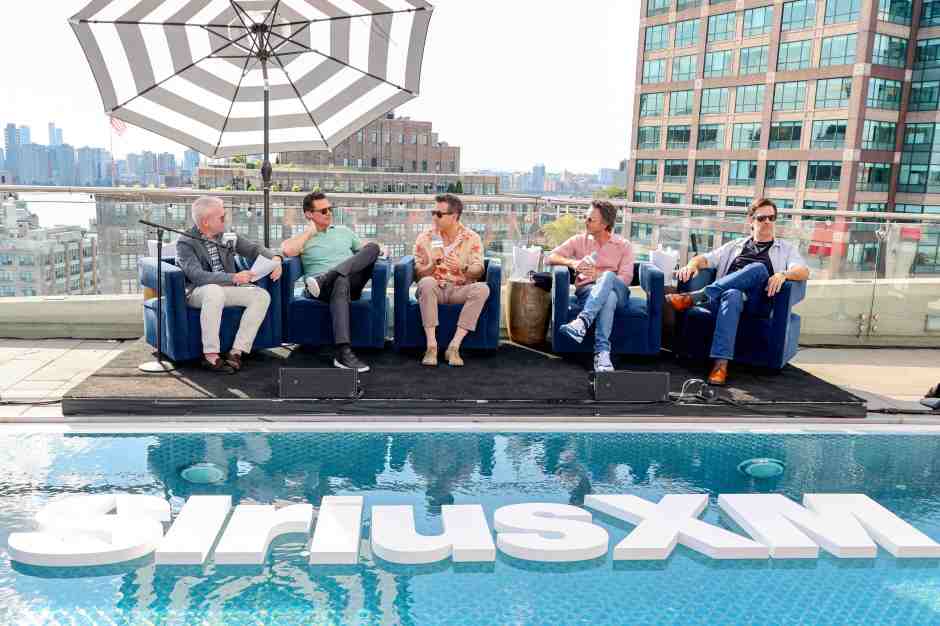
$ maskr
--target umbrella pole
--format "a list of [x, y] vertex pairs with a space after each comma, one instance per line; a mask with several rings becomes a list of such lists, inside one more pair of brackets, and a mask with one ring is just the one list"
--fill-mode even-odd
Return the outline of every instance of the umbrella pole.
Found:
[[263, 185], [264, 209], [264, 244], [266, 248], [270, 248], [270, 193], [272, 174], [272, 166], [269, 159], [269, 87], [266, 58], [262, 57], [261, 61], [264, 80], [264, 112], [263, 116], [264, 130], [263, 136], [264, 148], [264, 159], [261, 170]]

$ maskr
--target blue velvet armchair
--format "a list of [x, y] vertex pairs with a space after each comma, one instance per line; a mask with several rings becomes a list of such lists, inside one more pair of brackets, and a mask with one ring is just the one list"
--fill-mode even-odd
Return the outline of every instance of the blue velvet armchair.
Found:
[[[304, 296], [302, 283], [297, 282], [304, 276], [300, 257], [285, 258], [282, 281], [284, 342], [314, 347], [335, 344], [329, 303]], [[389, 263], [384, 259], [379, 259], [374, 266], [371, 282], [371, 289], [364, 289], [360, 299], [350, 303], [351, 346], [361, 348], [384, 348], [387, 323], [387, 288], [389, 277]]]
[[[200, 309], [187, 305], [184, 273], [172, 261], [164, 260], [162, 267], [162, 312], [163, 352], [171, 361], [178, 362], [201, 358], [203, 351], [201, 334]], [[254, 350], [279, 346], [282, 342], [281, 283], [266, 277], [255, 283], [260, 287], [267, 290], [271, 296], [270, 306], [253, 345]], [[224, 353], [231, 349], [245, 307], [224, 307], [220, 331], [221, 349]], [[144, 319], [146, 340], [152, 347], [157, 348], [157, 299], [153, 298], [144, 301]], [[140, 283], [145, 287], [156, 290], [157, 286], [157, 267], [155, 257], [139, 258], [138, 267]], [[239, 260], [239, 269], [245, 269], [244, 260]]]
[[[635, 263], [634, 268], [632, 286], [641, 286], [646, 297], [631, 295], [628, 303], [621, 304], [616, 313], [610, 339], [612, 354], [657, 355], [661, 350], [662, 310], [664, 302], [664, 277], [662, 271], [651, 263]], [[586, 353], [594, 351], [594, 330], [593, 325], [580, 345], [562, 332], [559, 327], [575, 318], [583, 310], [577, 303], [577, 298], [571, 291], [571, 276], [568, 268], [564, 266], [553, 266], [551, 343], [553, 351], [560, 353]]]
[[[394, 345], [396, 350], [407, 348], [422, 348], [426, 346], [426, 337], [421, 321], [420, 309], [416, 298], [411, 295], [411, 287], [415, 282], [414, 256], [405, 256], [395, 265], [394, 272]], [[485, 271], [485, 281], [489, 287], [490, 293], [479, 318], [476, 330], [468, 334], [461, 346], [472, 349], [498, 349], [500, 335], [501, 285], [501, 265], [497, 259], [486, 259], [484, 263]], [[437, 332], [438, 345], [445, 346], [449, 344], [455, 333], [458, 319], [462, 305], [443, 305], [439, 306], [439, 324]]]
[[[753, 315], [746, 310], [742, 312], [735, 344], [735, 362], [776, 370], [782, 369], [797, 353], [801, 324], [801, 317], [793, 311], [793, 307], [805, 298], [806, 290], [806, 281], [787, 281], [773, 299], [763, 295], [764, 303], [760, 308], [767, 315]], [[679, 356], [694, 359], [708, 359], [715, 326], [715, 315], [705, 307], [694, 307], [677, 316], [676, 351]], [[700, 271], [691, 281], [678, 283], [679, 293], [701, 289], [716, 280], [716, 269], [708, 268]]]

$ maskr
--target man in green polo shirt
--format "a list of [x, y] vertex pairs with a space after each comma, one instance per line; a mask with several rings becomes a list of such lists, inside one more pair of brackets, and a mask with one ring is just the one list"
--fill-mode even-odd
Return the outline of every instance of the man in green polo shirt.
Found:
[[369, 366], [362, 362], [351, 350], [350, 323], [350, 302], [359, 299], [364, 288], [372, 276], [374, 265], [381, 252], [379, 245], [375, 243], [362, 244], [355, 232], [345, 226], [332, 224], [332, 206], [326, 195], [320, 192], [315, 192], [305, 196], [302, 207], [309, 226], [305, 231], [283, 242], [282, 251], [287, 256], [300, 256], [305, 275], [306, 295], [330, 304], [335, 346], [334, 366], [364, 372], [369, 371]]

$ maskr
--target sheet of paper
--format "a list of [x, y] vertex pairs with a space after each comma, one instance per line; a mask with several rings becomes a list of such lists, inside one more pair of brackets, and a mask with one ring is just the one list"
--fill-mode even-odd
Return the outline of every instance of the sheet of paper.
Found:
[[269, 259], [260, 255], [258, 256], [250, 269], [255, 275], [255, 282], [268, 275], [279, 265], [278, 261]]

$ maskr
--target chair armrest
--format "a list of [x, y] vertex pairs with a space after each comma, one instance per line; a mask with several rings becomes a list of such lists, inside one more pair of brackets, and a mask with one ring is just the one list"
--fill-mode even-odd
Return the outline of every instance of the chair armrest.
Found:
[[[173, 354], [185, 352], [188, 340], [189, 329], [187, 319], [186, 284], [185, 276], [182, 270], [175, 265], [164, 261], [160, 269], [162, 276], [161, 303], [162, 313], [166, 327], [164, 331], [168, 344], [168, 352]], [[138, 271], [141, 284], [150, 289], [157, 290], [157, 263], [155, 258], [151, 257], [138, 258]]]
[[567, 322], [567, 312], [570, 305], [570, 275], [569, 268], [565, 266], [557, 265], [552, 268], [553, 277], [552, 286], [552, 302], [554, 325], [563, 324]]
[[408, 255], [401, 258], [394, 266], [394, 283], [393, 287], [395, 328], [397, 334], [399, 329], [403, 329], [407, 327], [407, 312], [409, 301], [409, 292], [411, 285], [415, 282], [414, 255]]
[[678, 281], [677, 292], [682, 293], [699, 290], [710, 284], [716, 280], [717, 272], [716, 268], [706, 268], [699, 270], [698, 274], [689, 281], [686, 282]]
[[501, 264], [500, 259], [485, 259], [485, 280], [490, 290], [490, 294], [489, 301], [494, 302], [494, 294], [496, 297], [495, 302], [498, 306], [499, 299], [499, 295], [501, 288]]
[[654, 264], [646, 262], [637, 263], [637, 267], [639, 278], [639, 285], [647, 295], [647, 307], [650, 321], [657, 325], [661, 325], [662, 308], [664, 300], [664, 287], [665, 277], [663, 271]]
[[790, 296], [789, 300], [791, 309], [800, 302], [805, 299], [807, 288], [807, 281], [787, 281], [784, 286], [789, 286], [790, 290]]

